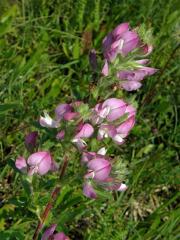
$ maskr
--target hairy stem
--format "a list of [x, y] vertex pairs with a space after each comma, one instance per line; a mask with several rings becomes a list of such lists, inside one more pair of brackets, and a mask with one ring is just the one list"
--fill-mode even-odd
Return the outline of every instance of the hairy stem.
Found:
[[[43, 227], [44, 223], [48, 216], [60, 192], [60, 187], [58, 186], [56, 186], [53, 191], [51, 195], [51, 197], [45, 208], [40, 221], [39, 222], [36, 228], [35, 232], [33, 236], [33, 240], [36, 240], [37, 239], [40, 232]], [[62, 179], [64, 175], [68, 164], [68, 160], [67, 156], [65, 156], [60, 172], [60, 180]]]

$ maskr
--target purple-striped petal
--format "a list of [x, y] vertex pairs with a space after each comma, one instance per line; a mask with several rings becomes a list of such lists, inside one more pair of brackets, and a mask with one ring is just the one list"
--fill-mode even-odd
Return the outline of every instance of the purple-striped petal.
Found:
[[43, 175], [47, 173], [51, 168], [51, 156], [49, 152], [44, 151], [42, 152], [37, 152], [29, 156], [28, 160], [27, 161], [28, 165], [30, 165], [32, 167], [38, 168], [37, 172], [41, 175]]
[[111, 171], [111, 164], [106, 160], [102, 158], [97, 158], [93, 160], [92, 160], [88, 163], [88, 167], [89, 169], [94, 171], [95, 173], [94, 179], [100, 181], [102, 181], [106, 179], [109, 175]]
[[86, 124], [82, 124], [84, 125], [82, 126], [80, 131], [76, 134], [75, 139], [82, 138], [87, 138], [91, 137], [94, 132], [94, 128], [88, 123], [84, 123]]

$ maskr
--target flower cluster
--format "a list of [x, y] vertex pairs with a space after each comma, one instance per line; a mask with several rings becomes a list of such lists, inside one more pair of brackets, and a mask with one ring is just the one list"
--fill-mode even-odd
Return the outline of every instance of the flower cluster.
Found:
[[[123, 144], [126, 138], [130, 131], [133, 127], [135, 123], [136, 110], [133, 106], [128, 104], [124, 100], [116, 98], [110, 98], [101, 103], [96, 104], [93, 108], [89, 109], [89, 118], [84, 121], [83, 119], [83, 115], [80, 110], [79, 112], [77, 106], [75, 110], [71, 107], [78, 104], [74, 103], [68, 104], [60, 104], [56, 107], [55, 112], [55, 120], [51, 119], [49, 122], [49, 116], [45, 116], [44, 118], [40, 117], [40, 121], [41, 126], [52, 128], [59, 128], [56, 137], [57, 139], [62, 141], [65, 137], [66, 131], [63, 129], [61, 129], [61, 123], [64, 127], [66, 122], [68, 125], [72, 122], [71, 141], [77, 148], [82, 154], [82, 163], [86, 163], [88, 171], [84, 178], [85, 180], [83, 191], [85, 195], [92, 198], [96, 198], [97, 196], [94, 189], [92, 184], [100, 186], [104, 189], [108, 190], [112, 190], [123, 191], [127, 189], [126, 185], [116, 178], [112, 178], [112, 162], [109, 157], [105, 156], [106, 152], [104, 148], [100, 149], [97, 153], [93, 152], [88, 152], [88, 148], [87, 139], [96, 137], [100, 142], [105, 138], [109, 138], [113, 140], [113, 142], [119, 145]], [[78, 106], [83, 105], [83, 103], [79, 101]], [[58, 125], [53, 123], [58, 121]]]
[[21, 156], [17, 158], [15, 164], [16, 168], [20, 170], [20, 171], [29, 174], [27, 175], [32, 175], [36, 173], [36, 174], [43, 175], [49, 172], [50, 171], [55, 171], [58, 169], [58, 165], [57, 164], [52, 158], [49, 152], [45, 151], [40, 151], [30, 155], [27, 160], [23, 157]]
[[[104, 138], [110, 137], [115, 143], [120, 144], [124, 143], [125, 139], [133, 127], [135, 123], [135, 117], [136, 111], [134, 107], [130, 105], [127, 104], [127, 103], [120, 99], [115, 98], [111, 98], [104, 101], [103, 103], [97, 104], [93, 110], [93, 114], [92, 121], [96, 124], [100, 124], [100, 126], [98, 132], [98, 140], [102, 140]], [[123, 121], [122, 122], [121, 118], [126, 115], [127, 116], [125, 120]]]
[[[131, 30], [128, 23], [123, 23], [118, 26], [104, 38], [103, 43], [104, 65], [101, 73], [105, 76], [113, 75], [117, 78], [119, 86], [127, 91], [131, 91], [139, 89], [142, 86], [141, 81], [147, 76], [153, 75], [157, 70], [157, 69], [145, 66], [149, 63], [149, 60], [145, 58], [151, 53], [153, 49], [152, 45], [149, 45], [143, 42], [143, 41], [138, 34], [136, 30]], [[122, 58], [125, 64], [123, 65], [121, 62]]]
[[[86, 168], [84, 177], [83, 192], [86, 197], [96, 199], [98, 195], [98, 188], [110, 191], [124, 191], [128, 188], [118, 172], [122, 170], [116, 160], [106, 155], [106, 150], [104, 146], [97, 152], [90, 148], [90, 141], [95, 138], [99, 143], [103, 145], [105, 137], [117, 145], [122, 145], [135, 124], [136, 109], [130, 104], [119, 98], [112, 97], [103, 101], [98, 102], [92, 107], [89, 102], [85, 104], [81, 101], [77, 101], [70, 103], [59, 104], [55, 109], [54, 113], [55, 117], [51, 118], [47, 112], [44, 112], [44, 116], [40, 116], [39, 123], [42, 127], [58, 129], [55, 137], [57, 141], [66, 141], [74, 145], [78, 149], [81, 154], [81, 164]], [[103, 41], [103, 66], [101, 73], [106, 77], [100, 82], [106, 81], [110, 81], [110, 77], [118, 82], [119, 87], [128, 91], [138, 90], [141, 86], [141, 81], [146, 77], [154, 74], [158, 70], [147, 66], [150, 61], [146, 57], [152, 52], [153, 48], [151, 44], [146, 44], [138, 32], [138, 29], [131, 30], [128, 23], [122, 23], [106, 36]], [[25, 139], [25, 146], [31, 155], [26, 159], [21, 156], [16, 159], [15, 164], [16, 168], [29, 175], [37, 174], [44, 175], [50, 171], [54, 171], [58, 170], [58, 165], [53, 159], [49, 151], [37, 151], [37, 141], [38, 133], [35, 131], [27, 135]], [[55, 234], [56, 224], [54, 224], [46, 230], [42, 236], [42, 240], [50, 239], [65, 240], [70, 239], [62, 232]], [[90, 52], [90, 63], [94, 72], [98, 72], [98, 63], [95, 49]]]
[[97, 195], [93, 185], [102, 187], [107, 190], [125, 191], [128, 187], [123, 183], [122, 183], [117, 179], [111, 176], [112, 174], [112, 162], [110, 158], [104, 155], [106, 154], [106, 148], [101, 148], [97, 153], [93, 152], [83, 152], [81, 162], [86, 165], [88, 170], [85, 176], [84, 175], [85, 183], [83, 189], [83, 191], [84, 195], [90, 198], [97, 198]]

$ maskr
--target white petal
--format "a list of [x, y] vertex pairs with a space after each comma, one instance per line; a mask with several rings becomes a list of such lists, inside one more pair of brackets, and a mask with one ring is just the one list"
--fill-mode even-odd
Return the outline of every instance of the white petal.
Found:
[[124, 40], [122, 39], [121, 38], [119, 45], [119, 50], [122, 50], [124, 44]]
[[52, 119], [46, 111], [44, 113], [44, 117], [40, 116], [40, 118], [39, 122], [41, 126], [45, 127], [54, 128], [58, 128], [59, 126], [59, 122]]
[[105, 118], [106, 118], [106, 117], [109, 113], [111, 109], [109, 106], [107, 106], [101, 111], [100, 111], [99, 115], [101, 116], [99, 117]]
[[122, 138], [122, 135], [118, 134], [116, 134], [113, 138], [113, 140], [117, 142], [121, 143], [125, 140]]
[[103, 147], [100, 149], [99, 150], [97, 153], [101, 155], [105, 155], [107, 151], [105, 147]]
[[127, 186], [126, 184], [122, 183], [118, 189], [116, 190], [122, 192], [126, 191], [128, 187]]

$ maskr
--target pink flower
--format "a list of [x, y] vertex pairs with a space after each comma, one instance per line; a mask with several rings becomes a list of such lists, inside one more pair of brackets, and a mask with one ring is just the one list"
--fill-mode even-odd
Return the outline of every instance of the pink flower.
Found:
[[39, 132], [36, 131], [32, 132], [27, 135], [26, 134], [25, 141], [25, 145], [27, 149], [29, 152], [33, 152], [33, 151], [36, 146], [37, 142], [38, 133]]
[[73, 103], [72, 104], [68, 104], [64, 103], [66, 104], [60, 104], [56, 107], [55, 112], [55, 120], [51, 118], [47, 112], [45, 110], [44, 114], [44, 118], [43, 116], [40, 116], [39, 122], [41, 126], [49, 128], [58, 128], [60, 126], [60, 122], [63, 120], [69, 121], [74, 119], [80, 114], [76, 112], [74, 112]]
[[124, 143], [125, 139], [129, 133], [132, 128], [134, 127], [135, 121], [135, 117], [131, 112], [131, 117], [130, 117], [118, 126], [107, 124], [102, 124], [99, 129], [97, 138], [98, 140], [102, 140], [104, 138], [111, 138], [115, 143], [120, 144], [120, 145]]
[[97, 104], [93, 110], [92, 118], [92, 122], [95, 124], [97, 124], [102, 123], [105, 119], [110, 122], [117, 120], [119, 118], [124, 115], [127, 107], [127, 102], [126, 104], [123, 100], [115, 98], [112, 98], [105, 100], [103, 103]]
[[104, 181], [109, 175], [111, 171], [111, 166], [110, 162], [103, 157], [96, 157], [96, 158], [88, 162], [87, 166], [88, 166], [89, 171], [85, 176], [85, 178], [93, 178], [95, 180], [100, 181]]
[[119, 25], [116, 28], [106, 36], [103, 41], [103, 51], [105, 59], [109, 60], [108, 61], [108, 62], [112, 62], [116, 57], [119, 54], [123, 55], [121, 56], [126, 56], [126, 55], [137, 47], [139, 42], [139, 38], [136, 32], [134, 31], [130, 31], [129, 28], [129, 24], [127, 23], [123, 23]]
[[47, 240], [51, 239], [56, 240], [69, 240], [69, 238], [62, 232], [58, 233], [54, 233], [55, 230], [57, 226], [57, 224], [53, 224], [48, 228], [47, 228], [42, 236], [41, 240]]
[[86, 146], [86, 142], [82, 139], [90, 138], [94, 132], [94, 128], [88, 123], [80, 123], [78, 127], [77, 128], [77, 133], [73, 139], [72, 142], [75, 143], [79, 150], [81, 150], [85, 148]]
[[[92, 117], [91, 119], [94, 124], [99, 124], [106, 120], [106, 121], [111, 122], [118, 120], [121, 117], [125, 114], [127, 113], [130, 114], [130, 111], [132, 115], [132, 111], [134, 116], [136, 111], [131, 105], [128, 105], [127, 103], [120, 99], [115, 98], [111, 98], [106, 100], [102, 103], [97, 104], [93, 110], [92, 111]], [[130, 117], [129, 115], [127, 116]]]
[[[131, 91], [139, 89], [142, 85], [141, 81], [146, 77], [154, 74], [157, 70], [157, 69], [144, 66], [141, 67], [135, 70], [121, 71], [117, 73], [117, 76], [120, 80], [120, 86], [127, 91]], [[144, 59], [144, 62], [146, 62], [146, 59]], [[142, 62], [143, 62], [143, 60], [139, 60]]]
[[86, 197], [94, 199], [97, 198], [97, 193], [96, 195], [95, 187], [102, 187], [103, 189], [113, 191], [113, 190], [118, 191], [125, 191], [127, 188], [127, 186], [115, 177], [117, 173], [112, 171], [116, 170], [112, 168], [112, 164], [110, 162], [111, 159], [109, 157], [105, 156], [106, 150], [105, 148], [101, 148], [97, 153], [95, 152], [84, 152], [82, 156], [82, 162], [87, 164], [88, 171], [84, 177], [85, 179], [85, 183], [83, 187], [83, 193]]
[[27, 161], [22, 157], [18, 157], [15, 162], [16, 168], [23, 172], [25, 171], [29, 174], [27, 175], [32, 175], [35, 173], [42, 175], [46, 174], [49, 170], [51, 170], [53, 171], [57, 169], [57, 165], [52, 158], [49, 152], [45, 151], [41, 151], [43, 152], [38, 152], [31, 154], [27, 160]]

